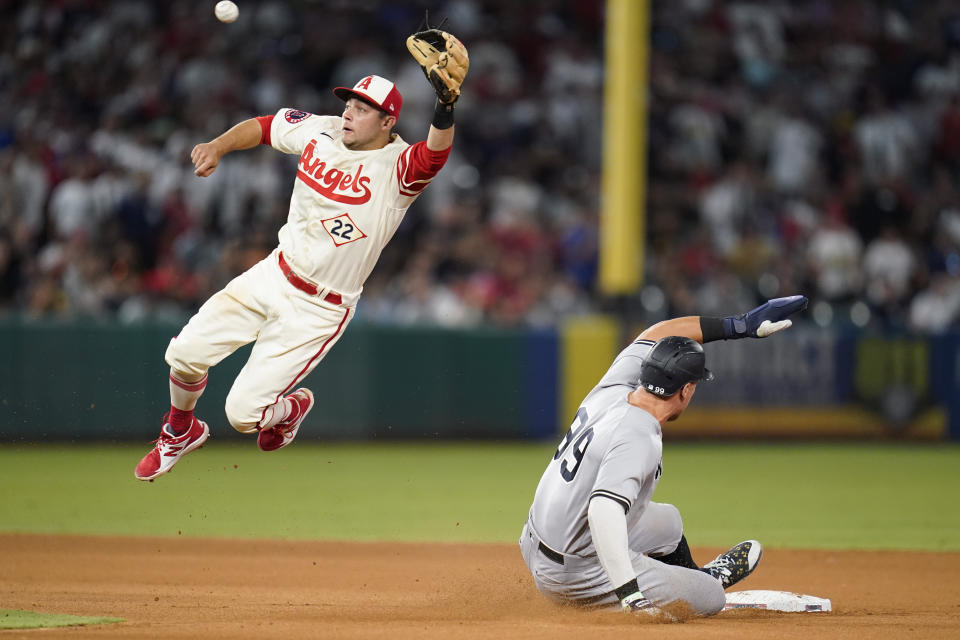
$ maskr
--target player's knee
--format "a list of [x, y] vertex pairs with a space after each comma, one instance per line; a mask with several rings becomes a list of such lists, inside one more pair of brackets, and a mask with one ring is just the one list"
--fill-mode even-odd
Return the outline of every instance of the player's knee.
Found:
[[228, 421], [238, 432], [245, 433], [251, 433], [256, 431], [257, 429], [258, 420], [251, 420], [248, 415], [231, 410], [228, 405], [226, 409], [226, 414]]
[[225, 406], [226, 417], [233, 428], [242, 433], [251, 433], [255, 431], [259, 422], [259, 417], [248, 404], [244, 402], [231, 390], [227, 398]]
[[182, 379], [187, 381], [198, 380], [206, 373], [207, 367], [194, 361], [190, 356], [190, 350], [184, 345], [183, 341], [172, 338], [165, 353], [165, 360], [175, 374]]
[[652, 539], [662, 541], [663, 546], [651, 551], [652, 553], [662, 555], [673, 553], [676, 549], [683, 535], [683, 523], [679, 510], [673, 505], [660, 502], [657, 506], [657, 516], [646, 522], [647, 526], [655, 529], [652, 533]]
[[713, 584], [713, 588], [707, 590], [707, 593], [701, 605], [700, 615], [713, 615], [722, 611], [726, 603], [724, 590], [721, 584], [711, 577]]
[[664, 510], [666, 515], [664, 523], [665, 530], [672, 535], [674, 534], [678, 543], [683, 533], [683, 526], [682, 517], [678, 509], [673, 504], [667, 504], [668, 509]]

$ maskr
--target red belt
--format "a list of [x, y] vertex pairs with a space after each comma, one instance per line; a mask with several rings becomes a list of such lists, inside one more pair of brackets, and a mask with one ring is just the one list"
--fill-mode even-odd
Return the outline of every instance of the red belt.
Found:
[[[319, 290], [315, 284], [311, 283], [297, 275], [291, 268], [285, 260], [281, 251], [278, 255], [278, 260], [279, 266], [286, 279], [296, 288], [310, 295], [317, 295]], [[331, 291], [324, 296], [323, 300], [335, 305], [342, 305], [342, 298], [340, 294]]]

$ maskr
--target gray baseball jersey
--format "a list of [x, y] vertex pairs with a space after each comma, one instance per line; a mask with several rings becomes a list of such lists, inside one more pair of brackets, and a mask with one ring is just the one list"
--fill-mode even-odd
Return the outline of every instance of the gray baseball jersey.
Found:
[[624, 508], [628, 532], [628, 553], [642, 593], [653, 603], [660, 606], [679, 600], [687, 602], [695, 613], [708, 616], [724, 608], [724, 592], [720, 582], [703, 572], [662, 563], [649, 557], [673, 552], [683, 533], [682, 517], [674, 506], [650, 501], [662, 473], [662, 436], [659, 422], [649, 413], [628, 403], [627, 395], [639, 386], [640, 368], [654, 342], [638, 339], [619, 354], [610, 368], [584, 400], [571, 427], [540, 480], [520, 541], [521, 553], [539, 589], [547, 598], [558, 602], [613, 606], [619, 601], [613, 591], [618, 585], [611, 584], [594, 547], [588, 519], [589, 500], [598, 495], [615, 501]]
[[638, 340], [623, 350], [597, 385], [585, 398], [572, 425], [540, 480], [530, 512], [530, 521], [543, 542], [560, 553], [582, 556], [595, 555], [587, 518], [588, 503], [593, 496], [604, 496], [620, 503], [626, 512], [628, 530], [633, 529], [650, 501], [662, 471], [662, 445], [660, 424], [651, 414], [628, 403], [627, 396], [639, 385], [640, 365], [654, 342]]

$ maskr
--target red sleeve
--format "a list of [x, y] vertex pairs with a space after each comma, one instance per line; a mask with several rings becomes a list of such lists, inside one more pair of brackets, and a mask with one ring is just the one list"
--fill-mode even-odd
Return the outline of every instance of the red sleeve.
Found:
[[425, 141], [420, 141], [409, 147], [399, 156], [397, 163], [397, 172], [401, 195], [412, 196], [418, 195], [444, 166], [448, 158], [452, 147], [439, 151], [430, 150]]
[[261, 128], [261, 135], [260, 144], [271, 145], [271, 137], [270, 132], [274, 115], [268, 115], [266, 116], [255, 117]]

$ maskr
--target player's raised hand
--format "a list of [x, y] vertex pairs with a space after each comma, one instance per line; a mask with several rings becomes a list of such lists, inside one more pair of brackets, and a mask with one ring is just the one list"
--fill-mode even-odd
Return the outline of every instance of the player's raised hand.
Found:
[[424, 19], [424, 29], [406, 38], [406, 45], [409, 52], [422, 69], [428, 80], [434, 88], [439, 101], [445, 104], [454, 104], [460, 96], [460, 89], [469, 68], [469, 56], [467, 50], [457, 37], [438, 28], [430, 28]]
[[792, 321], [787, 317], [806, 308], [809, 300], [802, 294], [772, 299], [760, 306], [744, 314], [724, 318], [723, 322], [725, 339], [731, 339], [747, 337], [763, 338], [788, 328], [792, 325]]
[[213, 173], [218, 165], [221, 153], [217, 145], [212, 142], [195, 145], [191, 153], [191, 159], [195, 167], [195, 175], [202, 177], [208, 177]]

